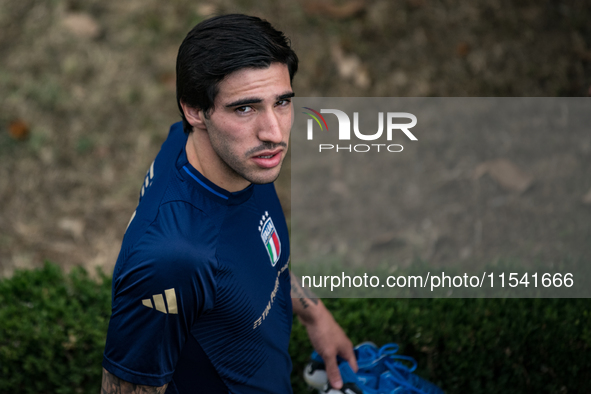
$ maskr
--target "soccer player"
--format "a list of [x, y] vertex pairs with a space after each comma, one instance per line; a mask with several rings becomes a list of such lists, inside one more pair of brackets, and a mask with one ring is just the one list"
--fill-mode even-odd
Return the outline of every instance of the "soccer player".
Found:
[[225, 15], [200, 22], [187, 36], [180, 47], [177, 62], [177, 100], [183, 121], [172, 126], [167, 139], [145, 177], [138, 206], [128, 226], [114, 271], [112, 311], [103, 363], [102, 393], [290, 393], [291, 362], [288, 351], [293, 310], [307, 329], [312, 344], [325, 361], [328, 377], [333, 387], [340, 388], [342, 384], [337, 365], [337, 354], [356, 366], [352, 344], [321, 301], [308, 294], [289, 273], [288, 266], [290, 253], [287, 226], [272, 182], [277, 178], [287, 151], [293, 116], [291, 83], [298, 66], [298, 60], [284, 35], [259, 18], [242, 15]]

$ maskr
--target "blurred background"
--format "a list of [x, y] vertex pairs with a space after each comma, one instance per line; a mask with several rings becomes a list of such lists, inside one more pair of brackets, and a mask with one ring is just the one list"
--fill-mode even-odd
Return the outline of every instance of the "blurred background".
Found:
[[[591, 80], [591, 5], [585, 0], [484, 0], [473, 2], [454, 0], [298, 0], [294, 1], [246, 0], [177, 1], [135, 0], [0, 0], [0, 279], [0, 381], [0, 392], [45, 393], [97, 392], [100, 382], [100, 366], [110, 303], [110, 277], [128, 221], [135, 208], [144, 175], [166, 137], [170, 125], [180, 119], [175, 101], [175, 59], [179, 45], [190, 28], [210, 15], [235, 12], [261, 16], [289, 35], [301, 62], [293, 87], [298, 96], [350, 97], [465, 96], [590, 96]], [[589, 392], [591, 383], [584, 373], [591, 369], [591, 310], [586, 299], [561, 300], [339, 299], [326, 302], [353, 341], [400, 342], [402, 353], [418, 358], [420, 373], [450, 392], [464, 393], [533, 392]], [[553, 207], [572, 206], [581, 215], [559, 235], [576, 247], [588, 243], [591, 205], [589, 162], [591, 146], [580, 144], [577, 148], [538, 162], [534, 174], [558, 174], [578, 181], [565, 183], [567, 200], [553, 202]], [[545, 187], [524, 193], [503, 190], [503, 167], [491, 162], [481, 169], [484, 189], [494, 194], [493, 205], [531, 208], [527, 199]], [[294, 392], [306, 392], [300, 375], [311, 351], [303, 326], [295, 321], [290, 351], [294, 360]], [[276, 184], [289, 220], [290, 212], [290, 161]], [[93, 276], [98, 265], [107, 275], [101, 283], [88, 280], [75, 266], [84, 266]], [[428, 258], [455, 258], [457, 249], [425, 249]], [[14, 271], [42, 267], [45, 259], [60, 265], [33, 271]], [[517, 179], [517, 189], [529, 185], [528, 176]], [[59, 272], [73, 271], [66, 281]], [[418, 239], [428, 247], [432, 238]]]
[[[194, 25], [210, 15], [234, 12], [253, 14], [267, 19], [289, 36], [300, 59], [300, 70], [294, 81], [294, 91], [301, 96], [588, 96], [591, 83], [591, 9], [587, 1], [521, 1], [487, 0], [476, 2], [413, 0], [301, 0], [289, 2], [230, 0], [161, 2], [152, 0], [101, 1], [61, 0], [4, 0], [0, 1], [0, 237], [0, 276], [10, 276], [16, 268], [38, 267], [47, 259], [69, 268], [75, 265], [100, 266], [110, 274], [128, 221], [135, 207], [143, 176], [165, 138], [170, 124], [179, 120], [175, 97], [175, 59], [181, 40]], [[289, 216], [289, 162], [278, 183], [279, 193]]]

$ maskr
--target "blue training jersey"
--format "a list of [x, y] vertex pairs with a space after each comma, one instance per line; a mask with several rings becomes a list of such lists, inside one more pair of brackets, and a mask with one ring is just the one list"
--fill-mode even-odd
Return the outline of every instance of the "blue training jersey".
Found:
[[289, 269], [289, 240], [284, 216], [273, 185], [251, 185], [242, 191], [231, 193], [213, 184], [191, 166], [184, 151], [187, 138], [180, 122], [172, 126], [168, 137], [148, 172], [142, 187], [140, 201], [127, 229], [113, 275], [112, 310], [103, 362], [105, 369], [123, 380], [140, 385], [160, 386], [169, 383], [167, 393], [291, 393], [290, 379], [291, 365], [288, 349], [292, 320]]

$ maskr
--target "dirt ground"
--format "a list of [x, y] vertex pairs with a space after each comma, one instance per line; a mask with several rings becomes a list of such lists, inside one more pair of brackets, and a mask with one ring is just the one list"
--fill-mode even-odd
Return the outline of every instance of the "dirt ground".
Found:
[[[587, 96], [591, 94], [591, 7], [588, 1], [531, 1], [485, 0], [477, 2], [414, 0], [321, 1], [219, 0], [206, 1], [106, 0], [2, 0], [0, 10], [0, 276], [10, 276], [15, 269], [39, 267], [46, 259], [68, 267], [76, 265], [99, 266], [110, 273], [115, 263], [123, 233], [136, 204], [143, 177], [167, 133], [170, 124], [179, 120], [175, 99], [175, 59], [179, 44], [193, 25], [212, 14], [239, 12], [265, 17], [289, 36], [300, 58], [300, 69], [293, 84], [297, 96], [351, 97], [474, 96]], [[509, 216], [514, 209], [554, 209], [559, 215], [566, 203], [576, 220], [566, 227], [546, 223], [548, 231], [536, 231], [538, 247], [554, 243], [558, 233], [567, 249], [586, 251], [590, 243], [591, 177], [589, 170], [590, 145], [581, 143], [556, 155], [536, 157], [534, 176], [555, 176], [562, 193], [545, 193], [544, 186], [531, 189], [524, 199], [510, 193], [503, 194], [491, 178], [484, 178], [480, 193], [492, 193], [488, 204], [511, 207], [502, 211]], [[463, 220], [461, 207], [443, 216], [436, 205], [418, 207], [412, 191], [431, 189], [418, 178], [413, 189], [401, 197], [424, 217], [438, 217], [440, 229], [450, 229]], [[450, 169], [450, 181], [432, 191], [450, 202], [466, 183], [467, 169]], [[453, 234], [436, 238], [440, 249], [425, 240], [426, 258], [442, 259], [455, 248]], [[277, 186], [289, 215], [289, 162]], [[484, 239], [482, 250], [502, 248], [502, 235]], [[419, 230], [426, 232], [431, 224], [423, 221]], [[464, 257], [475, 251], [459, 248]], [[529, 204], [537, 199], [544, 204]]]

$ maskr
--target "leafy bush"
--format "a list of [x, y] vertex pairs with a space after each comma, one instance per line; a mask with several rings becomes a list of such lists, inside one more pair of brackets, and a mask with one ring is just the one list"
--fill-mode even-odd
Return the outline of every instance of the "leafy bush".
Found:
[[17, 272], [12, 278], [0, 282], [0, 393], [97, 393], [100, 389], [100, 381], [102, 372], [101, 363], [110, 311], [111, 295], [111, 280], [103, 276], [101, 282], [92, 281], [83, 269], [75, 269], [66, 277], [56, 265], [46, 264], [43, 269]]
[[[415, 357], [419, 364], [418, 374], [438, 384], [448, 393], [574, 393], [591, 392], [591, 381], [588, 376], [591, 369], [591, 306], [587, 299], [326, 299], [326, 304], [355, 343], [370, 340], [380, 345], [395, 341], [401, 346], [400, 353]], [[100, 387], [102, 355], [110, 312], [111, 286], [110, 278], [102, 276], [98, 282], [91, 280], [83, 269], [75, 269], [65, 276], [56, 265], [46, 264], [43, 269], [17, 272], [12, 278], [0, 281], [0, 393], [97, 393]], [[311, 350], [304, 328], [295, 320], [290, 348], [294, 364], [292, 379], [295, 393], [307, 392], [301, 376]]]

